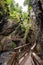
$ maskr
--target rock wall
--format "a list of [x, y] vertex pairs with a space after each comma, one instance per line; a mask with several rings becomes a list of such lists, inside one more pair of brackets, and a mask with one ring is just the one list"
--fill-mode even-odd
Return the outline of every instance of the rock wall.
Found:
[[40, 43], [41, 50], [40, 48], [40, 53], [43, 57], [43, 0], [31, 0], [31, 5], [35, 14], [36, 19], [33, 21], [33, 28], [35, 33], [36, 31], [35, 35], [36, 33], [35, 37], [36, 35], [36, 41], [39, 45]]

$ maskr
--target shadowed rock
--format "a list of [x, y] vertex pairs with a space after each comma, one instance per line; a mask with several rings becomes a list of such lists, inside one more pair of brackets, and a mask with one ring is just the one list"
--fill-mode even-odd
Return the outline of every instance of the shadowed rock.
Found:
[[[31, 4], [33, 8], [33, 11], [34, 11], [36, 18], [36, 22], [34, 22], [35, 26], [33, 25], [34, 27], [36, 27], [36, 43], [40, 44], [41, 49], [40, 49], [40, 54], [43, 55], [43, 0], [31, 0]], [[35, 31], [35, 28], [34, 31]], [[36, 27], [37, 26], [37, 27]]]
[[20, 24], [15, 21], [8, 19], [7, 22], [6, 21], [2, 28], [2, 32], [1, 30], [0, 35], [7, 35], [11, 33], [11, 32], [15, 30], [15, 28], [19, 25], [17, 24]]

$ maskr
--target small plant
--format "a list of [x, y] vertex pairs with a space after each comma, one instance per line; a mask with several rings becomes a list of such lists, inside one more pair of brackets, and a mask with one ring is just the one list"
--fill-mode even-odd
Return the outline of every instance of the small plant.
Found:
[[16, 47], [16, 43], [13, 43], [12, 46], [14, 49]]

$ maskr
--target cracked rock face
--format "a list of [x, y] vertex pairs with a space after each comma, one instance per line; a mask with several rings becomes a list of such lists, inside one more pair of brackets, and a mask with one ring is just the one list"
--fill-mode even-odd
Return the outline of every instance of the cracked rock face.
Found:
[[42, 10], [43, 8], [43, 0], [39, 0], [41, 1]]
[[[36, 31], [37, 39], [36, 39], [38, 44], [39, 43], [41, 47], [40, 54], [43, 55], [43, 0], [31, 0], [31, 5], [33, 7], [33, 11], [34, 11], [36, 18], [36, 23], [35, 20], [33, 21], [33, 26], [35, 28], [35, 27], [38, 28], [38, 30], [36, 29], [36, 30], [34, 29], [34, 31]], [[37, 26], [37, 27], [36, 26]], [[37, 31], [36, 30], [37, 30]]]

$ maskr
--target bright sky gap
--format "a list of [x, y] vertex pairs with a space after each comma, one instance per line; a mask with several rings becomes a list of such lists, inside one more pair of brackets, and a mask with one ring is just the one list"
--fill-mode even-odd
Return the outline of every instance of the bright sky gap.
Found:
[[26, 13], [27, 9], [27, 8], [28, 7], [23, 5], [24, 1], [25, 0], [16, 0], [14, 1], [20, 5], [18, 6], [22, 6], [23, 13], [25, 11]]

